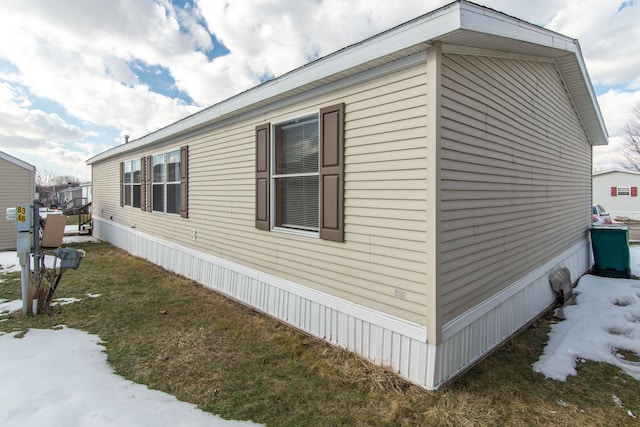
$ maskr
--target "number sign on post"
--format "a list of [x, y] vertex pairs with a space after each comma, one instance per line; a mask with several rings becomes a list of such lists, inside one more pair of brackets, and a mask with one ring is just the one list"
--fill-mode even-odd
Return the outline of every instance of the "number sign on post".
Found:
[[16, 230], [19, 232], [26, 231], [30, 231], [32, 226], [31, 215], [32, 217], [32, 206], [16, 206]]

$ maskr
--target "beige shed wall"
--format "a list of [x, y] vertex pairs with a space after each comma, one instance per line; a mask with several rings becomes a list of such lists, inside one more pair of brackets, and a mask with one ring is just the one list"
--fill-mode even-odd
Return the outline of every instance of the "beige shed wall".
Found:
[[[147, 234], [160, 237], [309, 287], [420, 324], [425, 324], [426, 306], [426, 197], [426, 66], [424, 62], [381, 77], [374, 78], [255, 118], [228, 125], [175, 142], [169, 146], [93, 164], [94, 214], [133, 227]], [[339, 243], [279, 232], [265, 232], [255, 229], [255, 125], [273, 123], [313, 112], [339, 102], [345, 102], [345, 243]], [[171, 150], [184, 145], [189, 145], [189, 219], [119, 207], [118, 175], [120, 161]]]
[[443, 58], [442, 99], [442, 190], [441, 194], [442, 220], [442, 265], [441, 278], [443, 321], [450, 320], [498, 292], [579, 241], [585, 240], [590, 221], [587, 211], [591, 197], [591, 147], [553, 63], [448, 54]]
[[4, 159], [0, 157], [0, 200], [0, 250], [16, 249], [16, 239], [15, 222], [6, 220], [5, 215], [6, 209], [21, 204], [28, 205], [32, 205], [35, 195], [35, 170], [28, 170]]

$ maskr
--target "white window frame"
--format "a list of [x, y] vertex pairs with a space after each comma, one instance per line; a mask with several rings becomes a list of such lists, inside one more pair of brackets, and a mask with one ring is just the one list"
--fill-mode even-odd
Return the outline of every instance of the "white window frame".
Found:
[[[288, 227], [280, 226], [276, 224], [277, 218], [276, 181], [281, 178], [286, 178], [316, 176], [320, 178], [319, 167], [319, 163], [316, 171], [314, 172], [283, 174], [276, 174], [276, 157], [278, 152], [276, 145], [276, 128], [297, 121], [301, 121], [314, 118], [318, 127], [318, 138], [317, 142], [319, 155], [320, 139], [319, 130], [320, 122], [319, 111], [315, 111], [297, 116], [271, 124], [270, 135], [271, 135], [270, 144], [270, 197], [270, 230], [310, 237], [319, 238], [319, 228], [309, 229], [294, 226]], [[318, 194], [318, 209], [320, 208], [320, 194]], [[320, 185], [318, 180], [318, 190]], [[320, 216], [318, 211], [318, 221]]]
[[631, 197], [631, 187], [617, 187], [617, 196], [627, 197]]
[[[151, 202], [152, 212], [171, 215], [180, 215], [180, 186], [181, 182], [180, 178], [180, 168], [184, 166], [181, 163], [181, 152], [179, 148], [177, 149], [168, 151], [163, 153], [157, 154], [151, 156]], [[176, 212], [168, 212], [168, 187], [171, 186], [177, 186], [177, 208]], [[168, 161], [171, 155], [176, 155], [178, 167], [177, 172], [177, 180], [172, 181], [168, 181], [169, 177], [169, 165]], [[156, 208], [154, 198], [156, 186], [162, 186], [162, 210]], [[154, 167], [159, 164], [163, 165], [162, 168], [160, 180], [156, 181]], [[161, 163], [156, 163], [156, 159], [161, 159]]]
[[[141, 190], [142, 186], [141, 179], [141, 163], [140, 159], [132, 159], [130, 160], [124, 161], [122, 182], [124, 195], [123, 202], [123, 206], [134, 208], [140, 208], [142, 203], [141, 196]], [[134, 205], [134, 190], [136, 186], [138, 189], [138, 205]], [[137, 170], [138, 174], [138, 182], [136, 183], [134, 179], [135, 171]], [[127, 183], [127, 173], [130, 174], [131, 181]], [[129, 203], [127, 203], [127, 194], [129, 197]], [[133, 167], [137, 163], [137, 169]]]

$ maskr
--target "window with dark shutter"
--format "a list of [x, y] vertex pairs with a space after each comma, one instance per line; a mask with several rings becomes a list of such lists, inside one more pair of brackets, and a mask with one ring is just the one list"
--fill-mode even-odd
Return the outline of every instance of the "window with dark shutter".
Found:
[[255, 227], [262, 230], [270, 230], [270, 196], [269, 192], [270, 184], [270, 123], [256, 127], [256, 206]]
[[340, 242], [344, 241], [344, 108], [344, 103], [320, 109], [320, 153], [319, 158], [320, 190], [320, 225], [319, 230], [320, 238]]
[[345, 107], [343, 103], [320, 109], [320, 113], [305, 116], [273, 125], [267, 124], [256, 127], [256, 228], [264, 230], [279, 230], [318, 236], [323, 239], [344, 242], [344, 125]]

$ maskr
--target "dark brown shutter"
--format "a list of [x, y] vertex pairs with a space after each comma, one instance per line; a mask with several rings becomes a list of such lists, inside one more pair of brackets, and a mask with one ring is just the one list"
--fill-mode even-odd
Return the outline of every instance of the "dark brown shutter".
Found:
[[617, 187], [611, 187], [611, 196], [613, 197], [617, 197]]
[[319, 231], [320, 239], [344, 242], [344, 194], [344, 103], [324, 108], [320, 109], [320, 143], [319, 164], [320, 186], [320, 219]]
[[188, 218], [188, 146], [183, 146], [180, 150], [180, 171], [181, 175], [180, 180], [180, 216], [184, 218]]
[[147, 178], [146, 157], [141, 157], [140, 162], [141, 167], [140, 174], [141, 172], [140, 181], [140, 209], [144, 212], [146, 209], [146, 200], [147, 194], [146, 196], [147, 191], [146, 182]]
[[270, 154], [270, 124], [268, 123], [256, 127], [256, 212], [255, 227], [262, 230], [270, 230], [270, 210], [269, 206], [270, 200], [269, 194]]
[[124, 162], [120, 162], [120, 176], [119, 180], [120, 186], [120, 206], [123, 207], [124, 205], [124, 177], [123, 179], [124, 173]]
[[144, 184], [146, 191], [146, 211], [151, 212], [152, 210], [152, 156], [146, 156], [146, 180]]

